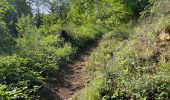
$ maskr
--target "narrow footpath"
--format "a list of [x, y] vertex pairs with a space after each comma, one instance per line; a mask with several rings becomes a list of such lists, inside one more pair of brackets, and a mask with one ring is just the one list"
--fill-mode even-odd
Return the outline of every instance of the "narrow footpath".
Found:
[[63, 66], [60, 68], [59, 75], [57, 75], [57, 82], [56, 80], [55, 84], [49, 86], [49, 88], [51, 92], [44, 93], [42, 94], [46, 94], [44, 96], [44, 100], [73, 100], [71, 99], [74, 94], [84, 87], [84, 81], [83, 81], [86, 76], [87, 76], [85, 72], [82, 71], [83, 65], [84, 67], [94, 49], [97, 48], [98, 45], [101, 39], [102, 38], [98, 38], [91, 44], [86, 48], [80, 52], [78, 56], [74, 59], [73, 59], [72, 63], [68, 64], [67, 66]]

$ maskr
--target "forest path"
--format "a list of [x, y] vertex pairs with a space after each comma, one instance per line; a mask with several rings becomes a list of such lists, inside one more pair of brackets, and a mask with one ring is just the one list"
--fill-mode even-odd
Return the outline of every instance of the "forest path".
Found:
[[87, 75], [86, 73], [82, 71], [83, 65], [84, 67], [94, 49], [96, 49], [97, 48], [102, 36], [98, 38], [88, 46], [85, 49], [81, 50], [77, 57], [74, 58], [71, 63], [66, 66], [62, 66], [59, 71], [59, 74], [57, 76], [57, 81], [52, 84], [54, 85], [50, 85], [49, 88], [51, 92], [50, 93], [48, 92], [43, 93], [44, 95], [44, 100], [72, 100], [71, 97], [77, 92], [84, 87], [84, 79]]

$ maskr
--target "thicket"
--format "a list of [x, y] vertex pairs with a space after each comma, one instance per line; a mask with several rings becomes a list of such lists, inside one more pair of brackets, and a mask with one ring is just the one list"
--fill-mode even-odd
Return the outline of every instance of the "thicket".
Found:
[[123, 100], [168, 100], [170, 97], [170, 93], [169, 89], [170, 84], [169, 69], [169, 60], [170, 56], [169, 53], [169, 28], [169, 4], [170, 4], [169, 0], [151, 0], [150, 5], [145, 8], [145, 11], [142, 12], [137, 24], [131, 23], [127, 25], [122, 25], [110, 32], [104, 35], [102, 40], [98, 48], [92, 53], [91, 58], [84, 69], [89, 75], [86, 86], [83, 90], [76, 94], [75, 99], [78, 100], [84, 100], [88, 98], [88, 100], [118, 100], [116, 99]]
[[[59, 69], [62, 65], [66, 64], [75, 56], [79, 49], [79, 48], [83, 48], [98, 37], [98, 36], [106, 31], [106, 30], [101, 24], [97, 24], [90, 14], [92, 14], [94, 9], [86, 5], [90, 3], [92, 7], [94, 2], [83, 2], [79, 0], [75, 1], [47, 1], [47, 2], [39, 0], [40, 1], [32, 0], [1, 0], [0, 3], [0, 45], [0, 54], [1, 52], [0, 61], [0, 95], [1, 99], [9, 100], [28, 99], [39, 99], [40, 94], [40, 90], [44, 82], [48, 80], [54, 79], [53, 75], [57, 74]], [[47, 14], [40, 13], [41, 6], [45, 5], [49, 6], [51, 12]], [[82, 6], [77, 5], [76, 2], [80, 2]], [[91, 13], [84, 14], [89, 11]], [[79, 19], [79, 15], [81, 18]]]
[[[125, 23], [127, 23], [132, 19], [139, 16], [140, 12], [149, 4], [148, 0], [127, 0], [55, 0], [0, 0], [0, 99], [9, 100], [31, 100], [40, 99], [40, 91], [43, 86], [44, 82], [55, 79], [54, 75], [56, 75], [61, 67], [71, 61], [73, 57], [77, 55], [78, 51], [89, 45], [99, 36], [104, 33], [106, 33], [98, 49], [94, 53], [86, 69], [90, 75], [96, 78], [89, 77], [90, 83], [87, 87], [78, 100], [81, 100], [85, 96], [90, 100], [94, 100], [104, 98], [122, 98], [126, 93], [129, 98], [132, 92], [128, 91], [129, 92], [123, 91], [125, 87], [131, 89], [132, 85], [126, 81], [132, 79], [137, 80], [138, 78], [132, 76], [139, 75], [137, 70], [140, 66], [141, 62], [137, 63], [134, 61], [140, 61], [140, 56], [135, 55], [141, 53], [142, 56], [148, 56], [148, 52], [152, 56], [152, 48], [147, 44], [146, 55], [136, 50], [138, 43], [135, 36], [131, 35], [133, 32], [131, 27], [126, 27]], [[145, 36], [144, 41], [148, 42], [153, 45], [154, 44], [153, 35], [139, 33], [140, 37]], [[143, 16], [153, 15], [156, 13], [151, 12], [149, 6]], [[133, 69], [135, 73], [129, 73], [130, 68], [139, 65]], [[150, 1], [154, 5], [159, 5], [159, 1]], [[118, 84], [118, 88], [112, 85], [113, 81]], [[44, 8], [42, 11], [42, 7], [48, 9], [48, 12], [44, 12]], [[137, 84], [142, 81], [138, 81], [133, 84]], [[164, 80], [161, 76], [160, 79]], [[166, 26], [162, 26], [163, 29]], [[146, 69], [149, 67], [143, 67]], [[162, 63], [164, 63], [162, 58]], [[148, 80], [144, 77], [146, 81]], [[138, 89], [145, 88], [143, 87]], [[158, 23], [162, 25], [164, 24]], [[140, 30], [146, 29], [144, 28]], [[144, 43], [146, 42], [139, 42]]]

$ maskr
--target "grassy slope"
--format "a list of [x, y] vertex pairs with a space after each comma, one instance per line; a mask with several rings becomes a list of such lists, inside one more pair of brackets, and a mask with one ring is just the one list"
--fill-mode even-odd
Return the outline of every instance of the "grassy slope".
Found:
[[[129, 25], [121, 26], [118, 28], [113, 29], [114, 31], [107, 33], [103, 38], [98, 48], [92, 53], [91, 58], [85, 67], [85, 69], [89, 74], [89, 78], [87, 79], [87, 83], [86, 87], [75, 96], [75, 100], [86, 100], [88, 97], [88, 100], [100, 100], [102, 97], [102, 100], [119, 99], [168, 99], [170, 96], [169, 92], [170, 86], [170, 71], [169, 64], [170, 64], [169, 57], [170, 59], [169, 51], [170, 51], [169, 35], [165, 36], [164, 40], [159, 40], [159, 34], [163, 32], [169, 34], [169, 18], [167, 14], [165, 9], [169, 7], [169, 0], [163, 1], [158, 1], [148, 11], [144, 12], [140, 19], [140, 23], [133, 25]], [[151, 13], [149, 17], [145, 16], [149, 13], [147, 12]], [[162, 7], [166, 7], [163, 10]]]

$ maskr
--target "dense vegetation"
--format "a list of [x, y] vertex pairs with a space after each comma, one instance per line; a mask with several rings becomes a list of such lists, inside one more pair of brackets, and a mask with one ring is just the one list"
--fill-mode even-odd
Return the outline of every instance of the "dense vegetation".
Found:
[[169, 52], [169, 34], [170, 30], [169, 23], [169, 9], [168, 9], [170, 2], [169, 0], [151, 0], [150, 3], [141, 14], [140, 18], [138, 18], [138, 23], [129, 23], [125, 25], [123, 23], [120, 27], [116, 27], [111, 31], [104, 35], [98, 48], [94, 52], [91, 56], [91, 58], [87, 64], [84, 70], [89, 74], [89, 78], [88, 78], [86, 87], [74, 97], [77, 100], [86, 100], [88, 97], [88, 100], [101, 100], [99, 99], [106, 100], [168, 100], [170, 97], [170, 91], [169, 62], [170, 57]]
[[56, 80], [56, 76], [60, 68], [72, 61], [75, 56], [84, 48], [85, 48], [101, 35], [103, 35], [100, 43], [97, 49], [92, 54], [84, 69], [88, 74], [86, 86], [74, 96], [74, 99], [79, 100], [95, 100], [132, 99], [136, 100], [141, 99], [158, 99], [162, 100], [170, 98], [170, 79], [169, 77], [170, 71], [169, 67], [170, 59], [169, 51], [170, 29], [169, 21], [170, 22], [169, 0], [0, 0], [0, 80], [0, 99], [9, 100], [35, 100], [41, 98], [41, 89], [45, 86], [46, 82], [50, 82]]

